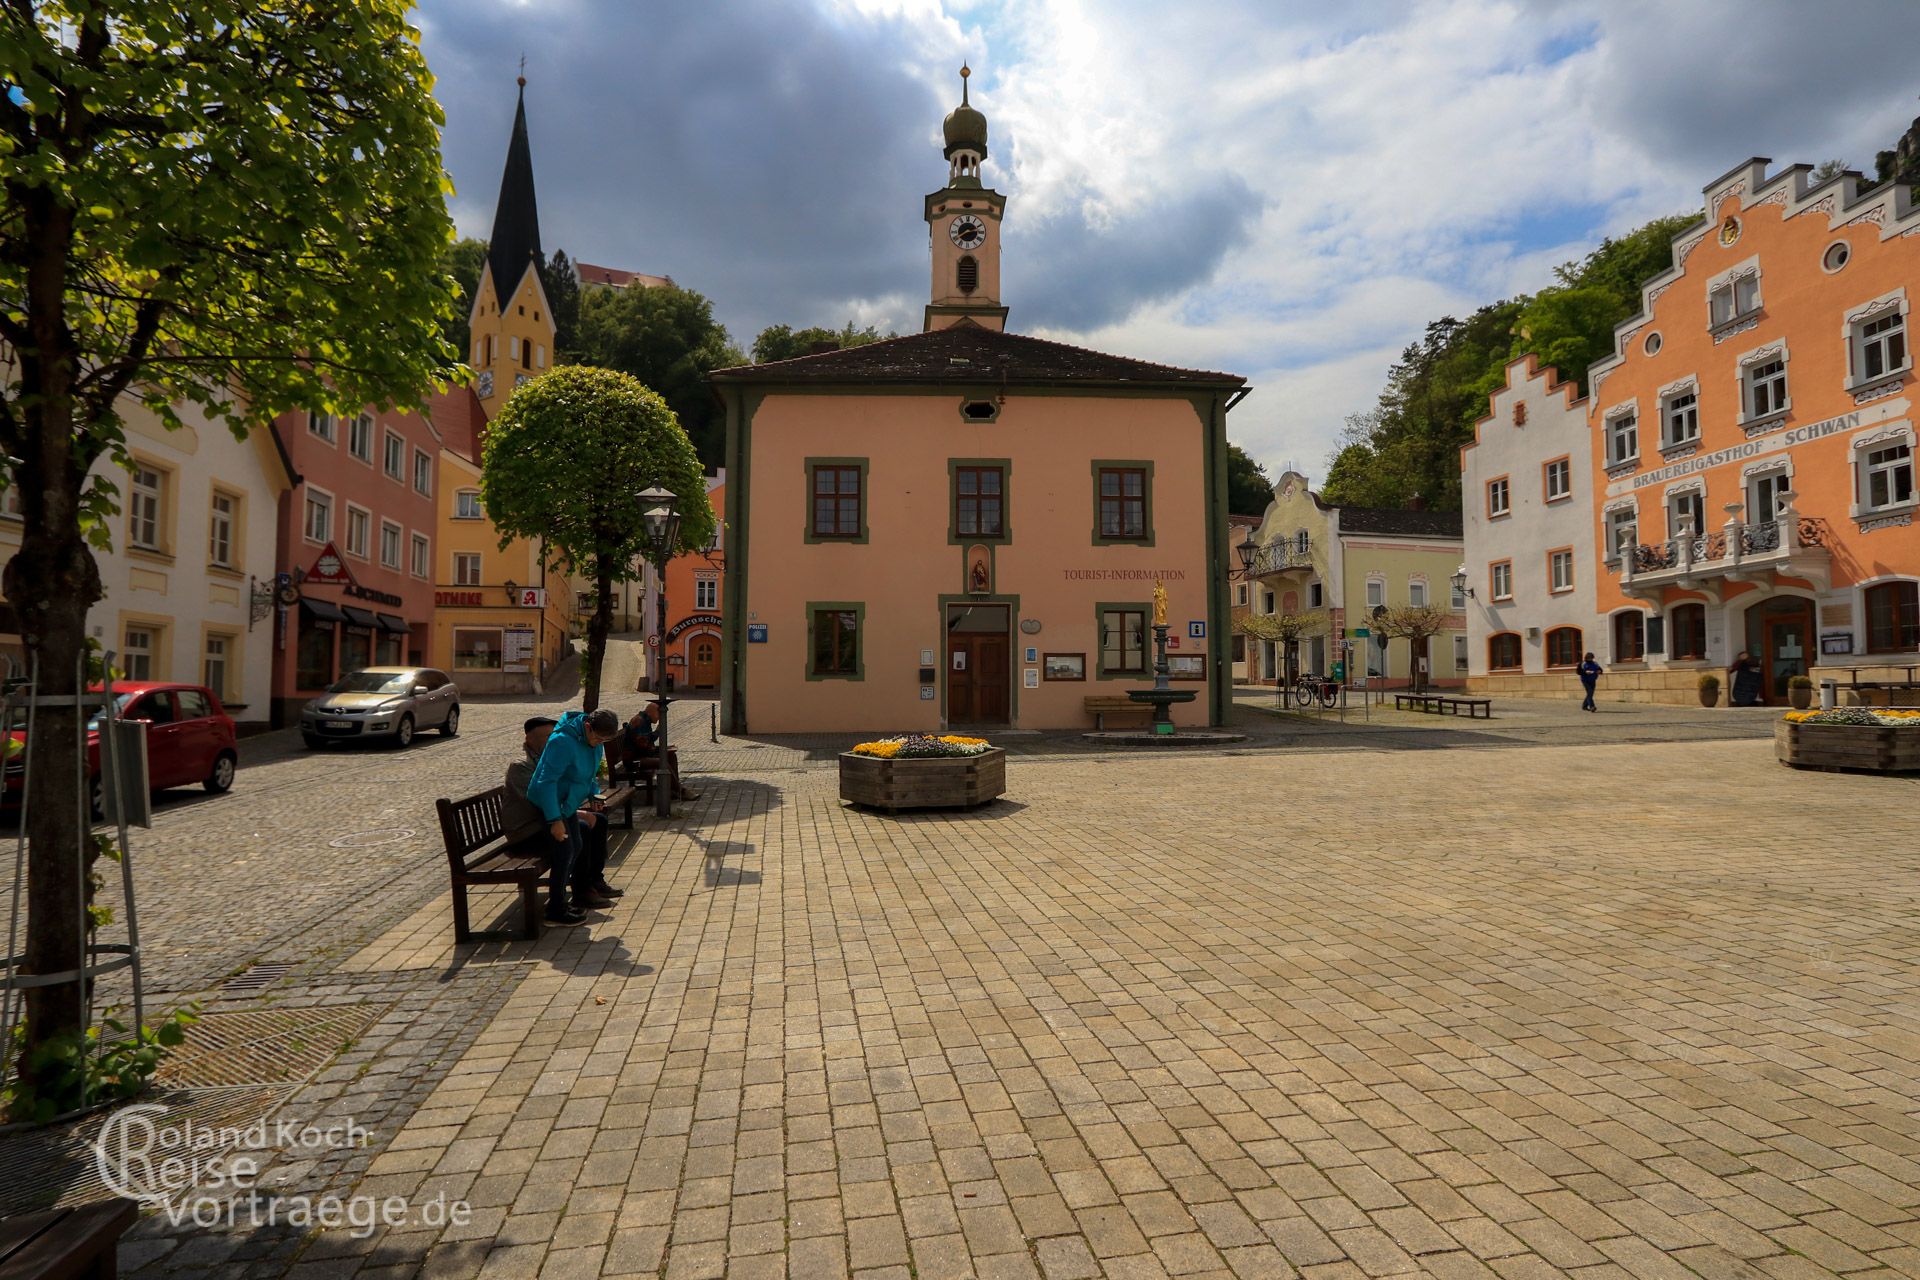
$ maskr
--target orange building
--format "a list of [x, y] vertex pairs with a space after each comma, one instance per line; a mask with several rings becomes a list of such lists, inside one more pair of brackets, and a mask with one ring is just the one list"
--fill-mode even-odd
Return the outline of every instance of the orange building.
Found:
[[1632, 678], [1652, 701], [1691, 701], [1700, 669], [1723, 669], [1743, 650], [1758, 660], [1765, 700], [1781, 702], [1793, 676], [1841, 674], [1842, 682], [1920, 662], [1920, 547], [1909, 310], [1920, 279], [1920, 213], [1904, 184], [1865, 190], [1857, 173], [1814, 183], [1805, 164], [1768, 176], [1765, 161], [1754, 159], [1706, 187], [1707, 218], [1674, 240], [1674, 268], [1647, 283], [1642, 313], [1618, 328], [1615, 356], [1593, 365], [1587, 414], [1593, 463], [1595, 535], [1604, 560], [1595, 603], [1606, 624], [1594, 648], [1613, 674]]
[[[668, 623], [663, 640], [664, 661], [677, 691], [719, 692], [721, 664], [723, 566], [726, 546], [720, 517], [725, 508], [725, 475], [707, 476], [708, 498], [716, 514], [716, 540], [703, 552], [681, 554], [668, 563], [666, 576]], [[650, 631], [653, 619], [650, 615], [645, 622]]]

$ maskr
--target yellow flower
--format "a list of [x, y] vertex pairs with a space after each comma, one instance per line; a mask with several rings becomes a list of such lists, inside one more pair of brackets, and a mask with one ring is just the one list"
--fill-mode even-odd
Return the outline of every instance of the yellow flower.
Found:
[[940, 740], [949, 744], [965, 746], [986, 745], [986, 740], [982, 739], [957, 735], [942, 735]]
[[893, 758], [900, 750], [900, 743], [896, 741], [885, 740], [858, 744], [853, 749], [853, 754], [883, 758]]

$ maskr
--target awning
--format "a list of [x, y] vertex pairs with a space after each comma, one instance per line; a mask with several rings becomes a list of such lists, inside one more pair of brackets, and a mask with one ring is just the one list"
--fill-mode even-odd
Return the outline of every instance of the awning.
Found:
[[376, 615], [379, 626], [385, 630], [400, 635], [410, 635], [412, 629], [409, 623], [397, 616], [382, 612]]
[[300, 601], [302, 609], [316, 620], [326, 623], [338, 623], [345, 620], [345, 616], [339, 606], [328, 601], [303, 596]]
[[371, 611], [353, 606], [342, 606], [342, 610], [349, 625], [372, 630], [376, 625], [375, 614]]

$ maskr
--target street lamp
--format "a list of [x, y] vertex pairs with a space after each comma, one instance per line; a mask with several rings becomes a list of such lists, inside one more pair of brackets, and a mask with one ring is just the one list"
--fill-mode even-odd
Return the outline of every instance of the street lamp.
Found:
[[681, 520], [675, 494], [656, 485], [641, 492], [639, 496], [645, 505], [643, 521], [658, 578], [655, 641], [652, 662], [655, 700], [660, 709], [656, 746], [658, 762], [655, 778], [655, 814], [662, 818], [671, 817], [672, 779], [668, 753], [669, 744], [668, 729], [670, 702], [667, 687], [665, 646], [667, 625], [666, 579], [667, 567], [674, 554]]
[[1450, 581], [1454, 595], [1469, 598], [1474, 598], [1474, 590], [1467, 586], [1467, 575], [1465, 566], [1461, 565], [1451, 577]]
[[1252, 564], [1258, 549], [1252, 528], [1248, 527], [1245, 532], [1243, 540], [1235, 547], [1241, 563], [1243, 576], [1250, 577]]

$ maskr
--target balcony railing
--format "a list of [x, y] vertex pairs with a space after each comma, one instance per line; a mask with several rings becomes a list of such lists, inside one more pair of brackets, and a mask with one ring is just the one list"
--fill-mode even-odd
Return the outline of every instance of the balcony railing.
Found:
[[1311, 544], [1297, 539], [1289, 539], [1284, 542], [1273, 543], [1259, 548], [1254, 557], [1251, 572], [1255, 577], [1297, 570], [1310, 570], [1313, 565]]
[[[1776, 572], [1825, 584], [1830, 576], [1830, 533], [1824, 519], [1799, 515], [1788, 506], [1778, 519], [1747, 524], [1733, 514], [1721, 530], [1698, 534], [1686, 533], [1666, 541], [1622, 546], [1621, 586], [1630, 593], [1646, 593], [1669, 585], [1717, 593], [1719, 582], [1757, 579]], [[1738, 513], [1739, 504], [1731, 505], [1730, 513]]]

